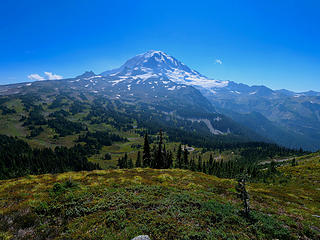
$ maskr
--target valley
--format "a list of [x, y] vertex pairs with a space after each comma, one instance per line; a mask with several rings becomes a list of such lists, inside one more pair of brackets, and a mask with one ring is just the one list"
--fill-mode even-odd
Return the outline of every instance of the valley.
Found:
[[[317, 93], [303, 94], [299, 98], [282, 91], [275, 94], [271, 89], [238, 85], [229, 81], [211, 80], [172, 57], [160, 51], [150, 51], [130, 59], [120, 68], [96, 74], [92, 70], [73, 78], [39, 81], [0, 86], [0, 239], [130, 239], [138, 235], [148, 234], [152, 239], [319, 239], [319, 170], [318, 123], [313, 117], [318, 116]], [[241, 181], [246, 182], [250, 199], [251, 213], [244, 216], [237, 186]], [[310, 110], [303, 119], [297, 112], [297, 103], [303, 106], [299, 111]], [[310, 97], [314, 100], [314, 105], [306, 104]], [[246, 92], [246, 97], [234, 98]], [[301, 119], [304, 124], [297, 124], [296, 119]], [[288, 115], [286, 105], [292, 108]]]
[[220, 1], [214, 0], [192, 1], [78, 1], [74, 0], [60, 1], [23, 0], [19, 1], [1, 1], [0, 18], [0, 240], [320, 240], [320, 30], [320, 1]]

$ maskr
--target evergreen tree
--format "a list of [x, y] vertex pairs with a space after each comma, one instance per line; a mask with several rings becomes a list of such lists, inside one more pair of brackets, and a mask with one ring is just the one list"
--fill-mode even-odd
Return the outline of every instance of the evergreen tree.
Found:
[[196, 169], [196, 167], [195, 162], [193, 157], [190, 161], [190, 165], [189, 163], [190, 167], [188, 168], [193, 171], [197, 170]]
[[273, 160], [272, 160], [269, 166], [269, 170], [268, 168], [269, 172], [269, 173], [273, 174], [271, 173], [276, 173], [277, 172], [276, 167], [276, 162]]
[[297, 166], [297, 163], [295, 158], [293, 158], [291, 162], [291, 166]]
[[151, 168], [156, 168], [157, 164], [157, 155], [158, 153], [156, 145], [153, 145], [152, 152], [151, 160], [150, 165]]
[[128, 156], [126, 152], [125, 155], [123, 159], [123, 168], [128, 168]]
[[133, 163], [132, 158], [129, 158], [128, 163], [128, 168], [131, 169], [133, 168]]
[[117, 166], [121, 169], [123, 168], [123, 158], [119, 157], [118, 160]]
[[176, 163], [176, 167], [181, 168], [182, 168], [182, 148], [181, 144], [180, 144], [177, 151]]
[[211, 153], [210, 156], [208, 164], [208, 172], [211, 176], [213, 173], [213, 160], [214, 162], [213, 157]]
[[139, 168], [141, 167], [141, 153], [142, 152], [138, 151], [136, 163], [136, 167]]
[[183, 157], [183, 166], [184, 168], [188, 168], [189, 164], [188, 157], [189, 153], [186, 147], [184, 148]]
[[197, 170], [201, 172], [202, 170], [202, 159], [201, 155], [199, 155], [198, 160], [198, 166]]
[[148, 135], [146, 132], [144, 139], [143, 156], [143, 167], [150, 167], [151, 161], [150, 147], [148, 139]]
[[168, 162], [169, 152], [166, 151], [166, 147], [164, 143], [163, 148], [163, 155], [162, 153], [163, 157], [163, 166], [162, 168], [166, 169], [170, 168], [168, 167], [169, 163]]
[[155, 157], [155, 166], [153, 167], [158, 168], [160, 168], [158, 169], [164, 168], [164, 159], [162, 146], [163, 142], [162, 130], [160, 130], [159, 135], [159, 139], [157, 153]]
[[207, 168], [206, 163], [207, 162], [203, 161], [202, 172], [205, 173], [207, 172]]
[[173, 166], [173, 159], [172, 152], [170, 151], [167, 156], [167, 167], [165, 168], [172, 168]]

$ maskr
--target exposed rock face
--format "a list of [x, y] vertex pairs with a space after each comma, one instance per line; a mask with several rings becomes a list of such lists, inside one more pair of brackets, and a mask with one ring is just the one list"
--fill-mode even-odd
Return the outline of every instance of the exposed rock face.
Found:
[[142, 235], [138, 236], [132, 239], [133, 240], [151, 240], [148, 235]]

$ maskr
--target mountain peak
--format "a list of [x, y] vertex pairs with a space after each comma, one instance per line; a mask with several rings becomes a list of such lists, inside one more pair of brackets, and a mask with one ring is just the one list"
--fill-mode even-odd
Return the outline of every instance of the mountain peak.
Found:
[[195, 86], [200, 88], [205, 87], [222, 87], [228, 85], [228, 81], [211, 80], [196, 71], [191, 69], [186, 65], [173, 57], [169, 55], [164, 52], [157, 50], [151, 50], [144, 53], [138, 55], [128, 60], [119, 68], [108, 71], [101, 73], [101, 75], [106, 76], [110, 76], [114, 78], [119, 78], [119, 80], [134, 78], [135, 79], [139, 78], [143, 80], [147, 79], [151, 77], [165, 77], [173, 82], [179, 84], [190, 85]]
[[92, 71], [87, 71], [81, 75], [80, 75], [75, 78], [87, 78], [92, 77], [97, 75]]
[[162, 51], [156, 50], [150, 50], [146, 52], [139, 55], [149, 56], [153, 56], [154, 54], [163, 55], [168, 55]]
[[173, 58], [165, 53], [165, 52], [157, 50], [150, 50], [146, 52], [138, 55], [136, 56], [142, 56], [146, 59], [153, 58], [153, 57], [162, 59], [163, 60], [169, 60], [167, 59], [171, 60]]

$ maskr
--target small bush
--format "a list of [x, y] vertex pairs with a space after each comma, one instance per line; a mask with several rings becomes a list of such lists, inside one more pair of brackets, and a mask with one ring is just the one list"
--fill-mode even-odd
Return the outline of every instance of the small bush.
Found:
[[254, 223], [252, 227], [256, 234], [260, 236], [262, 235], [263, 236], [267, 239], [274, 239], [274, 238], [286, 240], [292, 239], [294, 238], [290, 235], [290, 231], [283, 226], [281, 222], [277, 220], [270, 216], [260, 213], [253, 211], [252, 211], [250, 217], [251, 215], [251, 221]]
[[33, 213], [26, 213], [28, 214], [21, 215], [17, 215], [14, 220], [14, 224], [15, 224], [17, 229], [24, 229], [29, 228], [35, 225], [37, 221], [37, 215], [36, 215]]
[[51, 193], [55, 195], [59, 195], [65, 192], [69, 189], [72, 189], [77, 187], [78, 185], [79, 184], [75, 182], [70, 179], [68, 180], [63, 183], [55, 183], [52, 188]]

